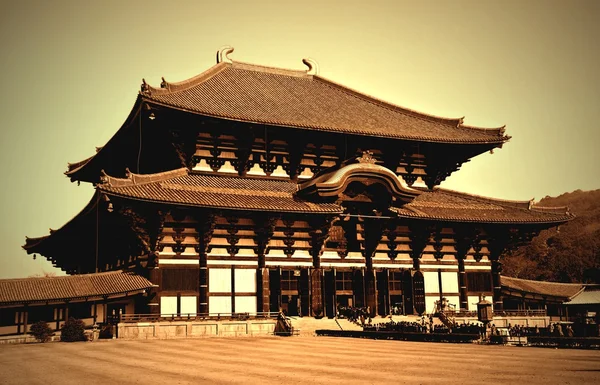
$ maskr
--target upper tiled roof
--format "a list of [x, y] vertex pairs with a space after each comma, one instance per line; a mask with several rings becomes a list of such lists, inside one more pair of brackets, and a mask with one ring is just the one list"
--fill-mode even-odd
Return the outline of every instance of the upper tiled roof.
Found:
[[235, 62], [221, 62], [200, 75], [180, 83], [163, 82], [162, 88], [155, 88], [145, 84], [141, 94], [145, 100], [204, 115], [246, 122], [354, 134], [443, 143], [474, 143], [501, 144], [510, 138], [504, 134], [504, 128], [486, 129], [462, 125], [463, 118], [447, 119], [421, 113], [385, 102], [350, 89], [316, 75], [312, 75], [305, 71], [294, 71]]
[[102, 191], [113, 195], [148, 201], [216, 208], [232, 209], [308, 213], [342, 213], [341, 207], [335, 204], [327, 203], [314, 203], [299, 199], [293, 194], [298, 190], [298, 186], [295, 182], [288, 180], [278, 180], [243, 178], [235, 176], [219, 176], [196, 174], [188, 174], [187, 169], [181, 169], [158, 174], [144, 175], [129, 174], [129, 178], [123, 178], [103, 177], [104, 182], [97, 187]]
[[136, 292], [153, 287], [152, 283], [142, 276], [121, 271], [114, 271], [101, 273], [54, 277], [7, 279], [0, 280], [0, 304], [31, 303], [103, 297]]
[[573, 218], [566, 207], [542, 207], [534, 205], [531, 201], [512, 201], [482, 197], [465, 193], [436, 188], [432, 191], [425, 191], [403, 207], [393, 209], [402, 217], [423, 219], [442, 220], [461, 222], [506, 223], [563, 223]]
[[565, 300], [570, 298], [578, 293], [583, 289], [584, 285], [577, 283], [561, 283], [521, 279], [503, 276], [501, 276], [501, 284], [503, 288], [524, 293], [539, 294], [537, 295], [546, 296], [559, 297]]

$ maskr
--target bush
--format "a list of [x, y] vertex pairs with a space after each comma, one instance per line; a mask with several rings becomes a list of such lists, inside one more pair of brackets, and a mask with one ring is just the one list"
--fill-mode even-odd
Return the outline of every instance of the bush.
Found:
[[70, 317], [61, 328], [61, 341], [68, 342], [82, 341], [86, 341], [87, 339], [85, 335], [85, 326], [83, 321]]
[[38, 342], [48, 342], [53, 334], [54, 334], [52, 330], [45, 321], [39, 321], [31, 325], [29, 333], [35, 337]]

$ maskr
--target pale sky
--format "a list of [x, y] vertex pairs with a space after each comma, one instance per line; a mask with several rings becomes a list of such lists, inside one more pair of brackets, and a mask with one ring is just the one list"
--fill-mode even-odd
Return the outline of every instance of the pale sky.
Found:
[[487, 127], [506, 125], [507, 134], [514, 137], [501, 149], [475, 157], [443, 183], [442, 187], [499, 198], [526, 200], [573, 191], [600, 189], [600, 56], [600, 1], [309, 1], [96, 1], [3, 1], [0, 16], [0, 119], [2, 176], [0, 278], [21, 277], [55, 270], [42, 256], [35, 261], [21, 249], [26, 237], [48, 235], [48, 228], [60, 228], [84, 207], [94, 191], [87, 183], [78, 186], [63, 175], [68, 163], [84, 159], [107, 142], [125, 120], [135, 100], [142, 78], [158, 87], [161, 76], [174, 83], [192, 77], [214, 65], [216, 49], [228, 44], [236, 48], [232, 60], [295, 69], [306, 69], [300, 59], [310, 57], [318, 61], [321, 76], [392, 103], [444, 117], [465, 117], [465, 124]]

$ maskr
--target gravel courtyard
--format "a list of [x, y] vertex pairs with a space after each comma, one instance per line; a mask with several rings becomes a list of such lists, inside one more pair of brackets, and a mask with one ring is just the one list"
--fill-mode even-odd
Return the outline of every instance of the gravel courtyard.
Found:
[[115, 340], [77, 343], [58, 343], [15, 345], [0, 345], [0, 384], [183, 384], [216, 383], [282, 384], [289, 383], [364, 383], [479, 384], [483, 383], [568, 384], [600, 383], [600, 351], [492, 346], [464, 344], [425, 343], [318, 337], [253, 337], [138, 341]]

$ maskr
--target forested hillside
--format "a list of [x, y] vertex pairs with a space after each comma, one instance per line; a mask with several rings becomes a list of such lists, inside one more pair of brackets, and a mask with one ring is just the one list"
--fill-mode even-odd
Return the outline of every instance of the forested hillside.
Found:
[[600, 190], [588, 191], [577, 190], [557, 197], [544, 197], [539, 204], [546, 206], [566, 206], [578, 217], [564, 225], [560, 226], [559, 231], [555, 228], [543, 231], [538, 237], [534, 239], [531, 245], [519, 248], [503, 258], [503, 275], [520, 278], [561, 282], [573, 282], [600, 283]]

